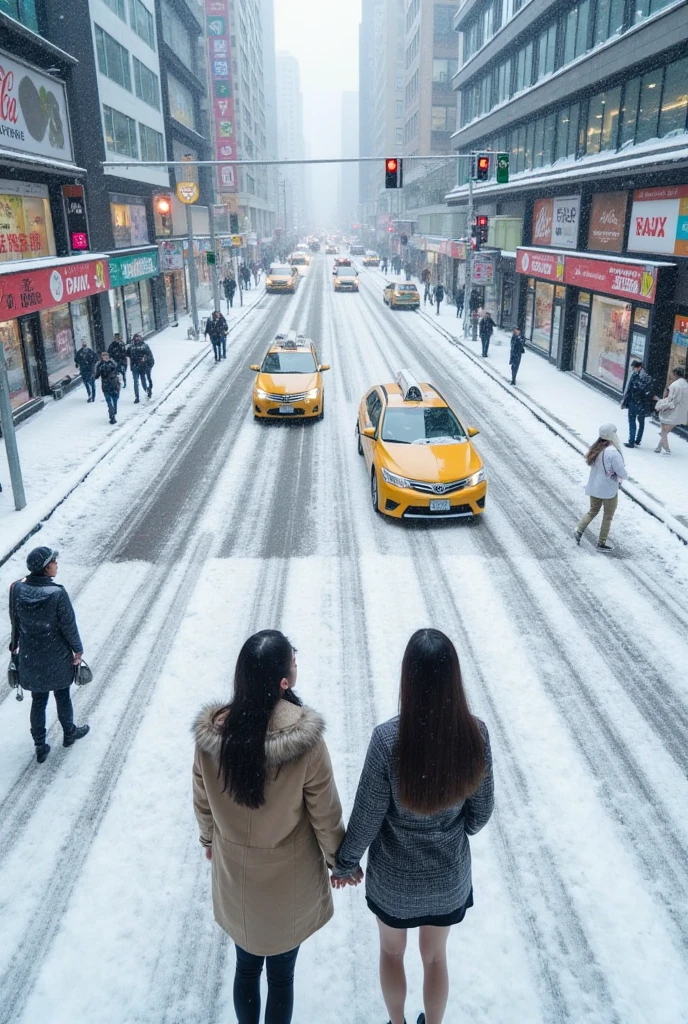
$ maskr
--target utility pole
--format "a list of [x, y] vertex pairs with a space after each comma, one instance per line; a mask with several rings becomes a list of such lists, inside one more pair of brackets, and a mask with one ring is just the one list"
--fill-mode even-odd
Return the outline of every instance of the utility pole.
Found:
[[215, 226], [215, 215], [213, 202], [208, 205], [209, 215], [211, 249], [215, 257], [215, 261], [211, 266], [211, 271], [213, 292], [214, 306], [215, 310], [221, 311], [221, 307], [219, 277], [217, 262], [216, 235]]
[[192, 318], [195, 339], [199, 339], [199, 320], [197, 304], [197, 281], [194, 248], [194, 239], [191, 206], [186, 204], [186, 218], [188, 242], [188, 260], [189, 284]]
[[464, 337], [468, 337], [471, 333], [472, 321], [472, 312], [470, 308], [470, 298], [472, 290], [472, 267], [473, 259], [472, 236], [473, 214], [473, 167], [472, 162], [469, 169], [468, 192], [467, 225], [469, 237], [467, 242], [464, 294], [464, 321], [463, 325]]
[[0, 421], [4, 439], [15, 506], [18, 512], [27, 505], [24, 489], [12, 411], [6, 362], [3, 345], [0, 345]]

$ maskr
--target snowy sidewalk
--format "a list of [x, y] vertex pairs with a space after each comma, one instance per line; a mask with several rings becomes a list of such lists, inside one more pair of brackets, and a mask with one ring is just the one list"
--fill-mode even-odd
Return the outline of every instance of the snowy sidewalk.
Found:
[[[599, 425], [606, 422], [616, 423], [621, 442], [628, 440], [628, 419], [626, 410], [621, 409], [619, 403], [582, 381], [572, 373], [562, 372], [528, 348], [522, 359], [514, 391], [526, 397], [549, 417], [586, 446], [596, 439]], [[688, 528], [688, 443], [675, 433], [670, 436], [671, 457], [654, 453], [659, 433], [657, 426], [648, 417], [641, 448], [623, 450], [631, 484], [641, 489], [660, 510], [664, 510]], [[488, 358], [482, 360], [480, 340], [473, 342], [463, 337], [462, 322], [457, 320], [455, 307], [445, 302], [438, 318], [428, 304], [421, 312], [453, 337], [460, 347], [485, 365], [486, 372], [510, 387], [511, 376], [509, 362], [511, 332], [496, 329], [491, 341]]]
[[[120, 392], [117, 425], [109, 425], [106, 404], [98, 381], [96, 403], [87, 404], [85, 388], [81, 385], [70, 392], [63, 400], [47, 403], [42, 410], [17, 426], [17, 440], [27, 502], [27, 506], [19, 512], [15, 510], [4, 444], [0, 443], [0, 480], [3, 490], [0, 496], [0, 563], [37, 528], [103, 458], [130, 438], [168, 396], [212, 350], [205, 339], [189, 342], [186, 335], [192, 319], [184, 314], [176, 326], [169, 327], [148, 339], [155, 358], [153, 373], [153, 398], [149, 401], [143, 396], [139, 405], [135, 405], [131, 373], [127, 371], [127, 387]], [[259, 288], [244, 294], [244, 307], [236, 305], [228, 314], [223, 307], [230, 331], [263, 298], [264, 288]], [[211, 309], [199, 310], [201, 332]]]

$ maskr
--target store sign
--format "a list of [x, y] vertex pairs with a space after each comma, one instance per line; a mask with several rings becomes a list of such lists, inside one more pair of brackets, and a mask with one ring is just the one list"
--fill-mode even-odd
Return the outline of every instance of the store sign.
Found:
[[564, 274], [564, 258], [561, 254], [519, 249], [517, 251], [516, 269], [518, 273], [562, 283]]
[[650, 303], [654, 302], [656, 294], [657, 271], [655, 267], [610, 262], [582, 257], [567, 257], [565, 261], [564, 283], [570, 285], [627, 299], [634, 299]]
[[534, 205], [532, 223], [532, 234], [531, 241], [534, 246], [541, 245], [556, 246], [564, 248], [576, 248], [578, 241], [578, 229], [580, 217], [580, 196], [572, 196], [537, 200]]
[[599, 250], [615, 252], [621, 252], [623, 248], [623, 240], [628, 194], [624, 192], [615, 192], [594, 195], [592, 202], [588, 235], [588, 248], [592, 250]]
[[[229, 0], [205, 0], [206, 36], [213, 116], [215, 129], [215, 160], [232, 160], [237, 158], [231, 42], [229, 12]], [[232, 164], [218, 167], [218, 191], [231, 193], [239, 191], [236, 169]]]
[[154, 250], [150, 252], [119, 257], [113, 257], [109, 259], [110, 282], [111, 288], [119, 287], [147, 278], [157, 276], [159, 272], [158, 251]]
[[55, 255], [55, 250], [47, 187], [43, 186], [0, 180], [0, 263], [10, 261]]
[[628, 251], [688, 256], [688, 185], [659, 188], [644, 189], [634, 192], [628, 246]]
[[71, 163], [73, 157], [69, 128], [65, 85], [43, 73], [0, 52], [0, 147]]
[[84, 189], [82, 185], [63, 185], [62, 190], [65, 213], [67, 224], [68, 235], [72, 252], [79, 252], [89, 249], [89, 240]]
[[159, 243], [159, 265], [162, 272], [172, 271], [182, 269], [184, 265], [183, 248], [181, 241], [164, 241]]
[[471, 279], [473, 284], [486, 285], [492, 285], [494, 278], [494, 264], [492, 260], [482, 260], [474, 258], [471, 269]]
[[107, 261], [100, 259], [32, 270], [28, 269], [10, 274], [0, 274], [0, 320], [13, 319], [27, 313], [49, 308], [109, 290], [110, 284]]
[[187, 205], [193, 204], [199, 199], [199, 185], [192, 181], [182, 181], [177, 184], [176, 189], [177, 198], [183, 203]]
[[688, 317], [676, 316], [674, 322], [674, 328], [672, 340], [673, 344], [681, 347], [688, 348]]

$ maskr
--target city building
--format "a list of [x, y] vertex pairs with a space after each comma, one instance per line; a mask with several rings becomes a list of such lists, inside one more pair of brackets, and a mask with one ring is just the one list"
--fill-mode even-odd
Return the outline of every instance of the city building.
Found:
[[[278, 130], [276, 60], [274, 15], [274, 0], [262, 0], [263, 54], [264, 82], [267, 145], [267, 157], [271, 160], [276, 160], [278, 155]], [[268, 167], [268, 199], [270, 206], [275, 212], [275, 227], [277, 224], [277, 213], [279, 197], [279, 172], [276, 166]], [[273, 240], [266, 235], [264, 240], [266, 244]]]
[[[622, 393], [633, 357], [644, 359], [660, 393], [672, 365], [685, 365], [688, 351], [688, 79], [688, 5], [685, 0], [529, 0], [466, 0], [455, 16], [461, 62], [453, 82], [459, 97], [459, 122], [453, 142], [459, 152], [492, 151], [510, 154], [510, 183], [499, 185], [494, 177], [474, 187], [475, 212], [489, 216], [489, 246], [481, 272], [481, 298], [504, 324], [520, 323], [528, 346], [560, 368], [617, 397]], [[461, 181], [446, 197], [449, 205], [467, 210], [466, 161]]]
[[[302, 160], [306, 157], [303, 130], [303, 101], [300, 86], [300, 74], [297, 60], [289, 53], [278, 51], [276, 57], [277, 104], [278, 120], [278, 154], [280, 160]], [[280, 226], [287, 234], [297, 234], [304, 229], [306, 221], [306, 199], [304, 166], [280, 166], [282, 210]]]
[[[359, 184], [358, 164], [342, 164], [340, 170], [339, 193], [339, 225], [348, 234], [352, 231], [352, 226], [358, 220]], [[357, 158], [359, 154], [359, 96], [357, 92], [342, 92], [341, 120], [341, 157], [346, 158]]]

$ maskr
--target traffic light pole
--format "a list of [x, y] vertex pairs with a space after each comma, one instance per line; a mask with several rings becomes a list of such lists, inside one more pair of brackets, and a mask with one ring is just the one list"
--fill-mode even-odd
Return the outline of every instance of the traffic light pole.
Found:
[[221, 312], [221, 300], [219, 280], [218, 262], [216, 244], [215, 217], [213, 203], [208, 205], [209, 215], [209, 220], [211, 249], [215, 257], [215, 261], [211, 266], [212, 285], [213, 289], [214, 308]]
[[464, 295], [464, 312], [463, 327], [464, 337], [468, 338], [471, 333], [472, 313], [470, 306], [472, 287], [472, 273], [473, 257], [472, 236], [473, 214], [473, 176], [469, 173], [468, 188], [467, 227], [470, 234], [466, 254]]
[[193, 326], [195, 338], [199, 340], [199, 320], [197, 304], [197, 280], [194, 247], [194, 239], [191, 206], [186, 204], [186, 221], [188, 240], [188, 263], [190, 300]]

